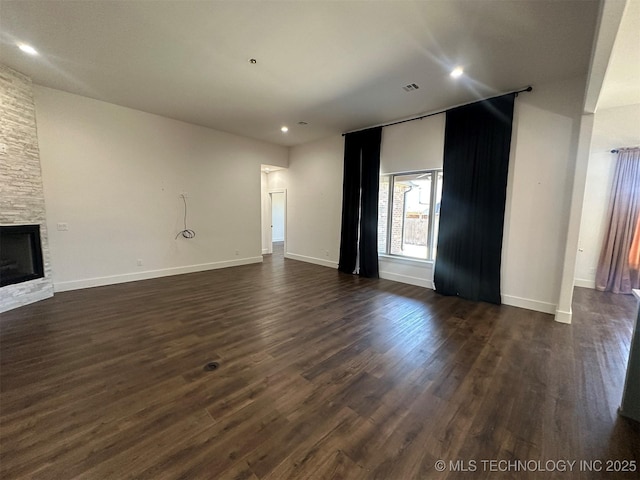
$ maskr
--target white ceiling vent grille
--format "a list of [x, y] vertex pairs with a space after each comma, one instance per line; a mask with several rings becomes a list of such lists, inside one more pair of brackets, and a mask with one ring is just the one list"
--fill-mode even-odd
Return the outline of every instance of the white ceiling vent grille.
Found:
[[417, 84], [413, 83], [402, 87], [404, 91], [408, 92], [413, 91], [419, 89], [419, 87]]

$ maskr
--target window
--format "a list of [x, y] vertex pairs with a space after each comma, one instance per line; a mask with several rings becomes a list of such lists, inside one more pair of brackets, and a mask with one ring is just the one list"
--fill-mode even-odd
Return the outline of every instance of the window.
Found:
[[426, 260], [435, 260], [443, 176], [442, 170], [430, 170], [419, 172], [381, 176], [379, 195], [378, 242], [378, 253], [387, 254]]

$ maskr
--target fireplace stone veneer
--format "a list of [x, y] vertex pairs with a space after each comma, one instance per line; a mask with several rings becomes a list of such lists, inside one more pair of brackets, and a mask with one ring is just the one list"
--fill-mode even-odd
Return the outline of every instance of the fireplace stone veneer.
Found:
[[5, 153], [0, 153], [0, 226], [19, 226], [30, 225], [39, 227], [42, 257], [42, 277], [0, 287], [0, 313], [53, 296], [46, 223], [45, 205], [40, 163], [40, 155], [37, 135], [35, 107], [31, 79], [27, 76], [0, 64], [0, 143], [5, 146]]

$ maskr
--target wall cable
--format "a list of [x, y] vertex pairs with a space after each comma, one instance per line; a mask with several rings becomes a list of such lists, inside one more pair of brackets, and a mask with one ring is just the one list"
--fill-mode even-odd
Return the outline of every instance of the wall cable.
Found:
[[184, 229], [177, 234], [175, 238], [176, 239], [181, 236], [187, 239], [191, 239], [195, 237], [195, 231], [187, 228], [187, 206], [186, 197], [183, 193], [179, 196], [183, 199], [184, 207]]

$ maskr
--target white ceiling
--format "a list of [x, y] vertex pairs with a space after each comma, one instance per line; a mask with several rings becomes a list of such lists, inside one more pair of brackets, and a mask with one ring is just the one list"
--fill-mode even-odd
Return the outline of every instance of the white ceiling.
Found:
[[[181, 120], [282, 145], [293, 145], [334, 134], [420, 114], [533, 84], [586, 74], [598, 11], [598, 1], [513, 0], [381, 1], [374, 2], [348, 1], [152, 1], [0, 1], [0, 62], [31, 76], [34, 83]], [[15, 42], [31, 43], [41, 54], [30, 58], [16, 48]], [[454, 81], [448, 73], [456, 64], [465, 67], [465, 75]], [[417, 82], [419, 90], [406, 93], [401, 86]], [[290, 126], [287, 135], [279, 132], [282, 125]], [[250, 65], [248, 58], [257, 58], [257, 65]]]
[[598, 101], [598, 109], [605, 109], [636, 104], [640, 104], [640, 0], [628, 0], [618, 30]]

